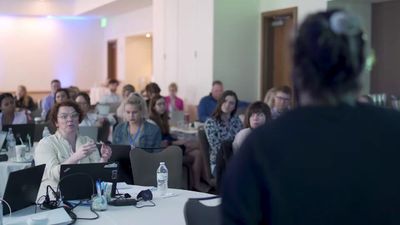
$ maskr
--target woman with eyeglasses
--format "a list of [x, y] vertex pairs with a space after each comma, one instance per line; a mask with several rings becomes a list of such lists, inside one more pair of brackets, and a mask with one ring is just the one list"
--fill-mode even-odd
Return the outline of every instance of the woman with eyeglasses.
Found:
[[60, 164], [67, 164], [88, 163], [107, 162], [111, 155], [111, 148], [103, 143], [100, 150], [101, 154], [101, 157], [99, 153], [95, 141], [85, 136], [80, 136], [78, 132], [79, 124], [83, 117], [82, 111], [76, 102], [68, 100], [60, 103], [56, 103], [51, 110], [50, 115], [50, 119], [51, 121], [57, 129], [56, 133], [50, 136], [43, 138], [38, 144], [35, 150], [35, 161], [36, 165], [47, 164], [43, 176], [40, 192], [41, 194], [45, 193], [45, 188], [49, 185], [56, 189], [60, 177]]

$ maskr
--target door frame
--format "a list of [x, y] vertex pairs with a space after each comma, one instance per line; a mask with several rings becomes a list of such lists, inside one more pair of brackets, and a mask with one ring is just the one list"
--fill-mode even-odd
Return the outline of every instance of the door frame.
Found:
[[118, 52], [118, 44], [117, 40], [109, 40], [107, 43], [107, 78], [108, 80], [117, 78]]
[[262, 13], [261, 32], [261, 65], [260, 72], [261, 70], [260, 85], [260, 97], [262, 101], [266, 93], [273, 85], [273, 50], [272, 46], [273, 46], [272, 30], [269, 25], [271, 20], [275, 17], [284, 16], [291, 16], [293, 19], [294, 28], [296, 29], [298, 25], [298, 17], [297, 19], [298, 11], [298, 7], [292, 7], [290, 8], [282, 9], [278, 10], [270, 11]]

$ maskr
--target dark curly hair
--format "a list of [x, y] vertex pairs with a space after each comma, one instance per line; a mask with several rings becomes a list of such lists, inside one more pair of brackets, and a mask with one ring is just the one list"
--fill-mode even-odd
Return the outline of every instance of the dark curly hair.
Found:
[[293, 60], [294, 64], [293, 73], [293, 80], [296, 89], [303, 92], [308, 92], [313, 98], [324, 98], [330, 96], [338, 97], [343, 94], [353, 92], [359, 90], [360, 86], [358, 79], [364, 69], [366, 60], [365, 45], [364, 34], [357, 19], [346, 11], [336, 9], [309, 15], [300, 27], [296, 38], [293, 44]]

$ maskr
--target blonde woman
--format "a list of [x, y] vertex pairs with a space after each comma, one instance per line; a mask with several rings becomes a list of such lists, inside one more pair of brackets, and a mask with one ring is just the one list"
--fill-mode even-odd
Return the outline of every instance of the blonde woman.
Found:
[[146, 104], [143, 98], [137, 95], [133, 95], [124, 101], [124, 120], [126, 121], [117, 125], [113, 133], [113, 143], [123, 145], [130, 145], [133, 147], [149, 149], [152, 148], [159, 148], [161, 144], [161, 133], [159, 127], [156, 125], [147, 121], [146, 118], [148, 117]]

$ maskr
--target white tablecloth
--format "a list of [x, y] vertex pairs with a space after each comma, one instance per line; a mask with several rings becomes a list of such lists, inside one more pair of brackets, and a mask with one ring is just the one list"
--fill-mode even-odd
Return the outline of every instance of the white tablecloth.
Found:
[[[183, 211], [184, 205], [189, 198], [199, 198], [213, 196], [209, 194], [175, 189], [169, 189], [168, 192], [174, 194], [175, 196], [164, 198], [159, 197], [155, 191], [153, 202], [157, 205], [154, 207], [136, 208], [133, 206], [128, 206], [120, 207], [108, 206], [107, 211], [99, 212], [100, 218], [95, 220], [77, 220], [75, 224], [80, 225], [131, 225], [135, 224], [142, 225], [155, 225], [159, 224], [166, 225], [184, 225], [185, 223]], [[79, 217], [94, 217], [93, 213], [90, 211], [88, 206], [79, 206], [73, 210]], [[132, 186], [134, 188], [118, 190], [121, 193], [129, 193], [133, 196], [136, 196], [139, 191], [147, 189], [146, 187]], [[13, 217], [26, 215], [34, 212], [34, 208], [30, 207], [20, 211], [13, 213]]]
[[10, 173], [16, 171], [27, 168], [31, 166], [31, 163], [19, 163], [10, 161], [6, 161], [4, 162], [0, 162], [0, 196], [3, 196], [8, 178]]

